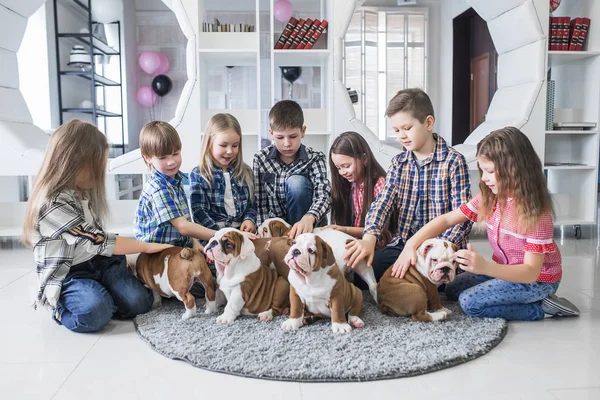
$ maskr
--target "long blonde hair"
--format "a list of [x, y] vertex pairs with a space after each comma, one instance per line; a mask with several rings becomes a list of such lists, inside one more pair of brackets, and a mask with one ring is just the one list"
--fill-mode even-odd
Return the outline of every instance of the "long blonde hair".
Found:
[[199, 168], [201, 176], [205, 179], [209, 186], [212, 188], [214, 161], [211, 150], [213, 138], [218, 134], [229, 130], [233, 130], [238, 134], [240, 141], [237, 156], [230, 165], [233, 171], [232, 176], [232, 180], [236, 181], [240, 180], [244, 182], [248, 188], [250, 199], [253, 198], [254, 191], [253, 176], [251, 168], [243, 162], [242, 141], [242, 134], [241, 127], [237, 119], [232, 115], [228, 113], [218, 113], [211, 117], [206, 126], [202, 144]]
[[82, 195], [89, 200], [93, 212], [101, 225], [108, 213], [108, 209], [105, 190], [105, 183], [108, 143], [106, 137], [92, 124], [75, 119], [63, 124], [51, 135], [42, 165], [39, 171], [29, 198], [23, 228], [23, 242], [31, 248], [40, 209], [44, 203], [62, 191], [76, 189], [76, 176], [79, 171], [89, 169], [93, 183], [92, 188]]
[[[494, 207], [498, 202], [501, 212], [505, 209], [507, 198], [512, 197], [516, 205], [517, 222], [520, 233], [526, 233], [535, 228], [542, 214], [548, 211], [553, 212], [551, 197], [548, 191], [541, 161], [526, 135], [516, 128], [510, 126], [492, 132], [477, 145], [477, 156], [485, 158], [494, 163], [494, 171], [496, 176], [498, 192], [496, 196], [482, 180], [479, 184], [481, 195], [481, 204], [478, 215], [478, 222], [485, 222], [493, 212]], [[482, 169], [478, 166], [480, 176], [482, 176]]]

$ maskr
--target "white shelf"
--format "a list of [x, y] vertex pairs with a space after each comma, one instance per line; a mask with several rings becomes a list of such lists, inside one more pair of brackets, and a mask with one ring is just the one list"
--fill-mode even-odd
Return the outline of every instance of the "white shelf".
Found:
[[275, 66], [277, 67], [282, 66], [319, 66], [331, 55], [331, 51], [327, 49], [310, 49], [308, 50], [273, 50]]
[[586, 165], [557, 165], [559, 166], [553, 165], [544, 165], [544, 169], [551, 170], [593, 170], [597, 167], [594, 166]]
[[209, 51], [224, 51], [255, 52], [259, 52], [259, 38], [258, 33], [254, 32], [202, 32], [198, 34], [198, 49], [200, 52]]
[[600, 51], [548, 51], [548, 62], [551, 66], [555, 66], [592, 57], [600, 56]]
[[199, 49], [200, 61], [214, 66], [256, 66], [258, 57], [256, 52], [242, 51], [219, 50]]
[[548, 130], [544, 132], [549, 135], [590, 135], [597, 134], [599, 130]]

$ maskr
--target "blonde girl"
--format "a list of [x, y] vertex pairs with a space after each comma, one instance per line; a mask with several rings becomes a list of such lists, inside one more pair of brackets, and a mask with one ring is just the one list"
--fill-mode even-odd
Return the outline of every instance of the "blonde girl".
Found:
[[190, 175], [191, 189], [191, 205], [194, 221], [210, 229], [217, 230], [226, 227], [238, 228], [243, 231], [252, 233], [256, 231], [256, 208], [254, 203], [253, 178], [252, 171], [249, 166], [244, 163], [242, 151], [242, 131], [239, 123], [233, 115], [226, 113], [220, 113], [213, 116], [207, 124], [202, 144], [200, 164], [192, 170]]
[[402, 277], [410, 265], [416, 262], [416, 250], [425, 240], [436, 236], [446, 229], [469, 220], [486, 224], [489, 243], [493, 250], [492, 260], [487, 260], [475, 251], [469, 243], [468, 249], [457, 251], [457, 261], [466, 273], [459, 275], [446, 288], [447, 298], [458, 301], [467, 315], [482, 317], [498, 317], [510, 320], [537, 320], [550, 316], [573, 316], [579, 314], [579, 310], [569, 301], [554, 295], [562, 278], [562, 257], [553, 237], [552, 205], [541, 162], [529, 140], [518, 128], [507, 127], [492, 132], [477, 145], [477, 158], [480, 177], [480, 193], [458, 209], [433, 219], [414, 235], [407, 243], [397, 262], [393, 266], [393, 275]]
[[171, 246], [167, 245], [145, 243], [106, 232], [102, 227], [108, 213], [105, 191], [105, 173], [109, 146], [105, 137], [94, 125], [77, 120], [72, 120], [62, 125], [51, 135], [43, 162], [29, 198], [23, 229], [23, 242], [33, 249], [39, 285], [35, 306], [41, 305], [52, 309], [52, 318], [73, 332], [90, 332], [99, 330], [109, 322], [112, 317], [127, 318], [149, 311], [153, 302], [152, 294], [126, 268], [125, 254], [144, 252], [153, 253]]

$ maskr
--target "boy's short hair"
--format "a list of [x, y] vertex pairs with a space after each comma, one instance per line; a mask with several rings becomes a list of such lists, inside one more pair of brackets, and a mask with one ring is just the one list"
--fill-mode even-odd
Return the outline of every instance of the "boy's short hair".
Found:
[[151, 121], [144, 126], [140, 132], [139, 143], [141, 154], [145, 157], [159, 157], [172, 154], [180, 150], [182, 146], [180, 138], [178, 133], [173, 126], [166, 122], [162, 121]]
[[385, 114], [386, 117], [391, 117], [399, 112], [410, 112], [420, 123], [424, 123], [426, 118], [430, 115], [435, 118], [433, 106], [429, 97], [423, 90], [416, 88], [402, 89], [390, 100], [387, 108]]
[[298, 103], [292, 100], [283, 100], [276, 103], [270, 110], [269, 115], [270, 129], [273, 131], [284, 131], [284, 130], [297, 128], [302, 129], [304, 125], [304, 118], [302, 109]]

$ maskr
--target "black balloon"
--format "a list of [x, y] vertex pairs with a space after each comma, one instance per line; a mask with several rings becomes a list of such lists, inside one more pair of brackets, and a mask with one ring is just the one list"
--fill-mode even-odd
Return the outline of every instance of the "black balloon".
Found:
[[300, 67], [280, 67], [283, 78], [287, 80], [290, 84], [292, 84], [300, 77], [302, 72], [302, 68]]
[[164, 75], [157, 75], [153, 80], [151, 85], [154, 92], [159, 96], [164, 96], [170, 92], [172, 88], [172, 82], [168, 76]]

